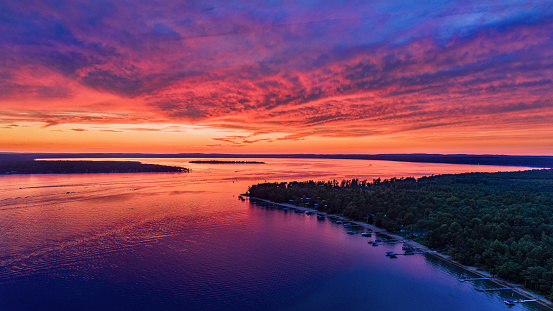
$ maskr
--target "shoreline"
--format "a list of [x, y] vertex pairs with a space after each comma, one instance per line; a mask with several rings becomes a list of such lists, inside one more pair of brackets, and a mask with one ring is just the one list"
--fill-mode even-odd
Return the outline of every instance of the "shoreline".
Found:
[[0, 173], [0, 177], [7, 176], [17, 176], [44, 175], [89, 175], [112, 174], [177, 174], [188, 173], [188, 171], [179, 171], [181, 172], [173, 171], [133, 171], [129, 172], [79, 172], [57, 173], [3, 173], [5, 174]]
[[0, 162], [0, 175], [17, 175], [40, 174], [88, 174], [111, 173], [184, 173], [189, 172], [189, 168], [156, 164], [149, 164], [136, 161], [110, 161], [72, 160], [24, 160], [26, 161]]
[[537, 304], [550, 310], [553, 310], [553, 303], [545, 298], [544, 296], [532, 292], [526, 289], [522, 288], [522, 284], [514, 283], [501, 278], [495, 277], [485, 270], [480, 270], [476, 267], [466, 266], [454, 260], [448, 255], [440, 253], [436, 251], [431, 251], [427, 246], [412, 240], [407, 239], [400, 235], [388, 232], [384, 229], [375, 226], [361, 221], [355, 221], [343, 216], [336, 215], [323, 212], [311, 208], [299, 206], [288, 203], [278, 203], [271, 201], [250, 196], [242, 193], [241, 196], [271, 204], [305, 211], [309, 211], [318, 214], [323, 214], [328, 217], [330, 214], [334, 219], [344, 220], [361, 227], [372, 230], [376, 234], [383, 234], [397, 240], [403, 240], [405, 245], [412, 247], [428, 250], [427, 254], [431, 255], [450, 264], [462, 269], [479, 277], [484, 277], [489, 278], [489, 281], [502, 287], [510, 288], [510, 290], [528, 299], [535, 299]]

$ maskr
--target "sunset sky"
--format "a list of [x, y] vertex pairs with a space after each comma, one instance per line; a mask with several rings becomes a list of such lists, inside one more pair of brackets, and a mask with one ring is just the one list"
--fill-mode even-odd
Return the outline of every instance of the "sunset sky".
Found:
[[194, 152], [219, 153], [453, 153], [553, 155], [553, 1], [415, 1], [399, 0], [345, 1], [141, 1], [111, 0], [9, 1], [0, 2], [0, 152], [137, 152], [160, 153]]

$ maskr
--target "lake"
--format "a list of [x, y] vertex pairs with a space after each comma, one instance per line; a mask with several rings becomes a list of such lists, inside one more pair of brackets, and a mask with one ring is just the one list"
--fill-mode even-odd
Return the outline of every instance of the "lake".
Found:
[[229, 160], [263, 161], [267, 164], [190, 164], [191, 159], [138, 159], [146, 163], [180, 165], [193, 169], [190, 173], [27, 175], [0, 176], [0, 310], [361, 310], [545, 310], [533, 302], [507, 307], [502, 300], [513, 297], [511, 291], [479, 292], [475, 287], [495, 287], [485, 281], [459, 282], [457, 278], [466, 272], [429, 256], [419, 255], [388, 259], [385, 251], [401, 251], [401, 245], [383, 245], [372, 248], [361, 235], [348, 235], [343, 226], [311, 216], [264, 208], [238, 199], [252, 184], [267, 181], [367, 179], [432, 175], [448, 173], [510, 171], [525, 168], [355, 160], [297, 159], [233, 159]]

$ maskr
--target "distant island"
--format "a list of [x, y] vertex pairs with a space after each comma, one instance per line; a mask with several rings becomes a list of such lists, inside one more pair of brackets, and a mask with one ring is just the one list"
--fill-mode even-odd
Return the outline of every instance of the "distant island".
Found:
[[213, 160], [196, 160], [194, 161], [189, 161], [189, 163], [202, 164], [265, 164], [265, 162], [253, 161], [233, 161]]
[[91, 173], [133, 173], [156, 172], [189, 172], [187, 168], [154, 164], [145, 164], [133, 161], [81, 161], [59, 160], [46, 161], [24, 160], [19, 161], [0, 161], [0, 174], [68, 174]]
[[470, 173], [414, 178], [399, 178], [367, 180], [319, 181], [264, 183], [251, 186], [247, 194], [253, 197], [280, 203], [289, 203], [347, 217], [354, 220], [362, 220], [393, 233], [399, 234], [450, 255], [453, 259], [465, 265], [482, 267], [491, 273], [512, 282], [516, 282], [545, 295], [549, 299], [553, 299], [553, 224], [553, 169], [492, 173]]

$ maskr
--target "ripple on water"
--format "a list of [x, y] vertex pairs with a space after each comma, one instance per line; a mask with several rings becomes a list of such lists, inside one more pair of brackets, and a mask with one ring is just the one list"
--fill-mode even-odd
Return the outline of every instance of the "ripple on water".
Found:
[[[334, 168], [327, 160], [312, 164], [294, 163], [293, 171], [289, 166], [256, 166], [245, 176], [233, 176], [233, 172], [223, 168], [189, 174], [174, 175], [154, 174], [121, 175], [37, 176], [30, 178], [0, 179], [0, 269], [0, 295], [6, 310], [54, 309], [59, 310], [198, 310], [202, 309], [217, 310], [376, 310], [503, 310], [502, 296], [491, 293], [483, 294], [473, 290], [473, 285], [456, 282], [456, 271], [416, 255], [391, 261], [383, 253], [393, 246], [370, 247], [359, 235], [348, 236], [342, 227], [327, 221], [321, 222], [310, 216], [251, 206], [233, 196], [244, 192], [248, 185], [263, 179], [295, 178], [301, 175], [305, 179], [361, 173], [368, 177], [379, 169], [373, 165], [370, 172], [352, 162]], [[526, 306], [516, 306], [510, 310], [524, 310]]]

